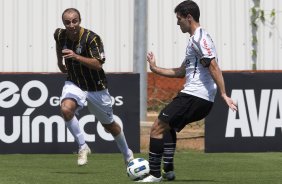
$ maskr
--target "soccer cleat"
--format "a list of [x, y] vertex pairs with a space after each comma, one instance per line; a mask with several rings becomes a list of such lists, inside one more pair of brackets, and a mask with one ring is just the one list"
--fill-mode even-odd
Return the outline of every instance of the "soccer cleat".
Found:
[[132, 150], [129, 149], [129, 154], [127, 158], [126, 157], [124, 161], [126, 166], [128, 165], [128, 163], [134, 159], [134, 156]]
[[160, 177], [158, 178], [152, 175], [150, 175], [141, 180], [136, 181], [139, 182], [161, 182], [162, 178], [163, 177]]
[[88, 146], [87, 144], [86, 147], [80, 150], [79, 149], [77, 164], [79, 165], [77, 166], [82, 166], [87, 164], [88, 160], [87, 157], [90, 153], [91, 155], [91, 151], [89, 147]]
[[162, 171], [162, 178], [169, 181], [175, 180], [175, 175], [174, 171], [170, 171], [166, 172], [163, 170]]

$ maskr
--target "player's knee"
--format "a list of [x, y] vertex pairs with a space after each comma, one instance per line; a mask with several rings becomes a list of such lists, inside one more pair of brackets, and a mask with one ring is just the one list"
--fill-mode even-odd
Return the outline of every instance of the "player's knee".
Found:
[[162, 132], [161, 128], [157, 125], [153, 125], [151, 128], [150, 136], [154, 138], [160, 138], [162, 134]]
[[168, 124], [161, 121], [157, 119], [154, 123], [151, 129], [150, 136], [154, 138], [162, 138], [164, 132], [168, 130], [169, 129], [169, 125]]
[[160, 129], [158, 128], [153, 127], [151, 128], [150, 137], [155, 138], [160, 138], [162, 134]]
[[113, 128], [111, 125], [107, 124], [102, 124], [104, 128], [107, 133], [111, 133]]
[[74, 116], [74, 112], [70, 110], [70, 109], [65, 106], [61, 107], [61, 113], [63, 118], [66, 122], [70, 121], [73, 117]]
[[115, 122], [114, 122], [110, 124], [102, 124], [104, 128], [106, 131], [107, 132], [111, 133], [113, 136], [117, 136], [121, 131], [121, 127]]

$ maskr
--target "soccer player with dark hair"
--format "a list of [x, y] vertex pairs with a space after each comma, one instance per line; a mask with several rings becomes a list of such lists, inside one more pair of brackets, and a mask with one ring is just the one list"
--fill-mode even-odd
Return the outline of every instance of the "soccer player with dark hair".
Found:
[[[82, 109], [85, 103], [87, 102], [89, 111], [101, 122], [106, 131], [110, 132], [114, 138], [120, 151], [123, 155], [126, 164], [133, 159], [133, 152], [128, 147], [124, 133], [119, 124], [114, 121], [111, 97], [108, 91], [106, 75], [102, 67], [105, 61], [105, 57], [103, 43], [99, 35], [90, 30], [80, 27], [81, 19], [79, 11], [74, 8], [69, 8], [64, 11], [62, 15], [62, 19], [65, 29], [57, 28], [54, 34], [54, 37], [56, 42], [56, 46], [58, 66], [62, 73], [67, 73], [67, 80], [66, 80], [62, 91], [61, 102], [61, 113], [66, 123], [66, 125], [74, 137], [79, 146], [78, 157], [77, 164], [81, 166], [87, 164], [87, 155], [91, 153], [91, 151], [86, 143], [83, 135], [79, 127], [79, 123], [76, 115], [80, 109]], [[65, 61], [63, 64], [63, 58]]]
[[[213, 105], [218, 86], [221, 97], [232, 110], [237, 110], [236, 105], [232, 99], [226, 95], [224, 81], [221, 70], [217, 64], [218, 60], [215, 46], [209, 34], [201, 27], [199, 22], [200, 12], [198, 5], [194, 2], [190, 0], [187, 0], [180, 3], [175, 9], [177, 23], [183, 33], [189, 33], [190, 37], [185, 51], [186, 55], [180, 67], [167, 69], [156, 66], [156, 58], [152, 52], [148, 53], [147, 58], [151, 71], [162, 76], [174, 78], [187, 78], [184, 87], [172, 101], [160, 113], [158, 117], [154, 122], [151, 128], [150, 137], [149, 153], [150, 175], [139, 182], [159, 182], [163, 179], [174, 180], [175, 178], [173, 159], [176, 146], [176, 132], [180, 132], [187, 124], [203, 119], [208, 115]], [[163, 171], [161, 174], [161, 163], [163, 160]]]

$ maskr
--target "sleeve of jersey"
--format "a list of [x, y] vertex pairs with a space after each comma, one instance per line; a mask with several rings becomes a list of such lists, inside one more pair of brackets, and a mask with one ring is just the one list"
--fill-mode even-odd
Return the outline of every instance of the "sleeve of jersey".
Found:
[[55, 30], [54, 34], [54, 38], [56, 42], [58, 42], [59, 32], [60, 32], [60, 28], [59, 28]]
[[62, 31], [62, 29], [58, 28], [55, 30], [54, 37], [56, 44], [57, 44], [61, 47], [63, 46], [61, 45], [59, 40], [60, 40], [61, 35]]
[[103, 63], [105, 62], [105, 58], [103, 42], [102, 41], [98, 35], [95, 35], [89, 39], [89, 46], [88, 50], [89, 54], [92, 58], [95, 58]]
[[200, 41], [200, 43], [202, 54], [202, 58], [201, 56], [200, 63], [205, 67], [209, 67], [211, 61], [216, 57], [215, 48], [213, 43], [210, 37], [208, 36], [203, 37]]

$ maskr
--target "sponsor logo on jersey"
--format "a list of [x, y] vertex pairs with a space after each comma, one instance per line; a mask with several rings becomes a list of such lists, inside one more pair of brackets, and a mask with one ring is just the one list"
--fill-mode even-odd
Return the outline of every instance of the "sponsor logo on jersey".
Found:
[[204, 48], [207, 52], [210, 57], [212, 54], [211, 47], [210, 49], [207, 43], [207, 40], [205, 39], [203, 39]]

